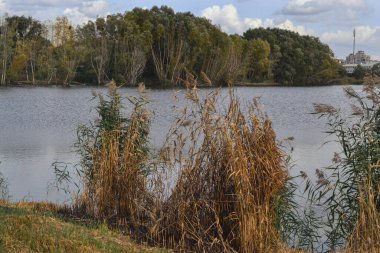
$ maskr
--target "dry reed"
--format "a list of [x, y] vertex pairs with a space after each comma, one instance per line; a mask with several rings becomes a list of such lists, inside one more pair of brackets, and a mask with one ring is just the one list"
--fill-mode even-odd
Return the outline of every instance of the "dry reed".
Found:
[[279, 231], [275, 226], [275, 219], [274, 200], [283, 190], [288, 177], [284, 162], [283, 155], [276, 142], [276, 135], [272, 128], [270, 120], [258, 110], [257, 103], [252, 103], [248, 114], [243, 114], [237, 96], [230, 90], [228, 109], [224, 112], [217, 109], [217, 102], [220, 97], [219, 92], [212, 92], [203, 99], [197, 95], [197, 91], [188, 91], [187, 97], [191, 102], [170, 132], [166, 148], [164, 148], [162, 157], [166, 158], [166, 165], [174, 170], [180, 170], [176, 183], [171, 194], [162, 205], [162, 209], [155, 226], [151, 231], [153, 236], [167, 247], [183, 251], [208, 252], [273, 252], [288, 251], [281, 243]]
[[[134, 109], [129, 118], [123, 118], [120, 111], [120, 98], [113, 83], [108, 99], [98, 95], [100, 103], [98, 110], [101, 119], [95, 124], [95, 128], [82, 128], [79, 144], [83, 170], [83, 192], [76, 203], [76, 209], [99, 220], [105, 220], [128, 230], [132, 237], [145, 240], [152, 244], [186, 252], [291, 252], [284, 244], [281, 237], [276, 202], [285, 191], [288, 178], [284, 156], [278, 145], [270, 119], [260, 111], [257, 100], [250, 104], [245, 114], [232, 88], [227, 98], [228, 106], [223, 110], [219, 108], [221, 96], [219, 90], [213, 91], [204, 97], [198, 96], [197, 90], [187, 90], [186, 97], [188, 103], [169, 132], [167, 140], [159, 157], [151, 164], [147, 144], [149, 116], [139, 99], [133, 99]], [[186, 79], [192, 79], [194, 84], [195, 77], [189, 75]]]
[[129, 98], [134, 107], [132, 113], [129, 118], [124, 118], [121, 114], [121, 100], [113, 83], [110, 89], [108, 100], [99, 95], [100, 103], [98, 110], [101, 117], [94, 129], [84, 128], [80, 131], [82, 134], [79, 142], [83, 158], [82, 165], [83, 192], [76, 202], [77, 209], [81, 209], [86, 214], [100, 220], [105, 220], [119, 224], [128, 225], [130, 230], [140, 229], [145, 226], [143, 221], [147, 215], [146, 206], [150, 206], [152, 199], [147, 187], [147, 175], [146, 166], [148, 158], [147, 141], [149, 126], [149, 113], [144, 109], [145, 99], [141, 98]]
[[366, 252], [371, 253], [375, 253], [380, 252], [380, 222], [379, 203], [380, 185], [374, 186], [372, 182], [368, 180], [363, 187], [360, 188], [360, 192], [359, 205], [360, 210], [357, 219], [357, 223], [349, 238], [347, 247], [344, 252], [351, 253], [357, 252], [362, 253]]

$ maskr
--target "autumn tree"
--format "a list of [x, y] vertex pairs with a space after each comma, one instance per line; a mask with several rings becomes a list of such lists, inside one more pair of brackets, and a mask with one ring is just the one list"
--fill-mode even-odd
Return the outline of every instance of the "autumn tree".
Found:
[[7, 20], [7, 16], [6, 16], [0, 19], [0, 61], [1, 59], [0, 66], [0, 85], [6, 85], [6, 84], [8, 80], [7, 75], [9, 63], [10, 59], [11, 59], [12, 49], [11, 45], [12, 41], [12, 34], [9, 28]]
[[69, 85], [71, 81], [75, 78], [76, 74], [76, 70], [80, 62], [82, 55], [83, 51], [81, 47], [77, 44], [75, 30], [71, 24], [66, 17], [57, 17], [54, 28], [54, 37], [53, 44], [55, 48], [55, 54], [58, 58], [57, 67], [59, 75], [58, 77], [62, 82], [65, 86]]
[[361, 79], [365, 77], [363, 76], [365, 76], [367, 72], [365, 68], [359, 64], [358, 64], [354, 70], [352, 74], [352, 76], [356, 78], [357, 79]]

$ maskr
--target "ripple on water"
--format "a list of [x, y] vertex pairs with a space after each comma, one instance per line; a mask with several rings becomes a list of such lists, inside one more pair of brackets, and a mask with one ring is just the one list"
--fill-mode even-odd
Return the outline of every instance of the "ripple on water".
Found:
[[[94, 119], [96, 112], [94, 108], [97, 100], [92, 100], [91, 88], [39, 88], [8, 88], [0, 89], [0, 162], [0, 169], [8, 179], [13, 200], [20, 200], [26, 196], [34, 200], [62, 201], [65, 197], [51, 190], [47, 195], [47, 185], [54, 177], [51, 165], [54, 161], [78, 162], [78, 158], [72, 151], [77, 127]], [[295, 164], [292, 173], [297, 174], [299, 170], [306, 170], [309, 174], [313, 174], [315, 169], [328, 165], [338, 145], [331, 144], [321, 147], [327, 139], [325, 132], [325, 122], [314, 115], [309, 114], [313, 111], [313, 103], [327, 103], [338, 107], [349, 108], [347, 99], [344, 95], [341, 85], [327, 87], [245, 87], [237, 88], [237, 94], [241, 99], [243, 105], [255, 97], [259, 97], [265, 111], [271, 118], [279, 139], [283, 139], [291, 136], [295, 138], [293, 142], [294, 151], [292, 155]], [[154, 148], [159, 148], [173, 119], [172, 108], [175, 104], [173, 99], [174, 90], [151, 90], [148, 94], [152, 101], [149, 108], [155, 112], [151, 133], [151, 141]], [[135, 89], [124, 88], [119, 91], [125, 96], [138, 94]], [[186, 103], [182, 92], [178, 92], [179, 101], [176, 105], [180, 107]], [[206, 89], [198, 91], [203, 94], [211, 90]], [[96, 89], [106, 94], [106, 88]], [[229, 92], [225, 89], [221, 92], [225, 95]], [[353, 87], [359, 91], [360, 86]], [[126, 110], [130, 109], [127, 105]]]

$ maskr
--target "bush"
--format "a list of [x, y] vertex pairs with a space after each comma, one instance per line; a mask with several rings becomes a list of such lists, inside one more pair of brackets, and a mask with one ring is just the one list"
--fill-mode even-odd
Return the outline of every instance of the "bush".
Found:
[[357, 79], [363, 79], [365, 76], [367, 72], [365, 68], [364, 69], [361, 65], [357, 65], [357, 66], [354, 70], [352, 74], [352, 76], [356, 78]]
[[379, 77], [380, 77], [380, 63], [378, 63], [374, 65], [371, 70], [372, 74], [373, 75]]

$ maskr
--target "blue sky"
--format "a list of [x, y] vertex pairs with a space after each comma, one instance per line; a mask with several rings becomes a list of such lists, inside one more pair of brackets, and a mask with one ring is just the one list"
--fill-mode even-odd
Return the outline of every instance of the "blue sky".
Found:
[[159, 6], [164, 5], [170, 6], [176, 11], [189, 11], [198, 16], [203, 16], [220, 26], [222, 30], [228, 33], [236, 33], [240, 34], [249, 28], [264, 27], [278, 27], [295, 31], [304, 34], [316, 36], [331, 47], [338, 58], [343, 58], [352, 51], [352, 32], [355, 27], [357, 34], [357, 49], [364, 50], [376, 59], [380, 59], [380, 0], [233, 0], [225, 1], [207, 0], [192, 0], [188, 1], [180, 0], [153, 1], [149, 0], [88, 0], [84, 1], [76, 0], [0, 0], [0, 14], [5, 13], [32, 16], [41, 20], [53, 20], [58, 16], [66, 15], [74, 24], [79, 24], [87, 20], [113, 13], [122, 13], [135, 7], [150, 8], [155, 5]]

